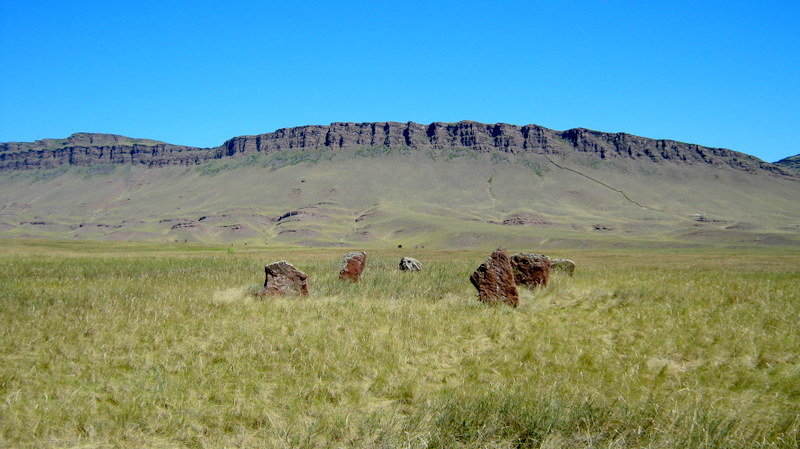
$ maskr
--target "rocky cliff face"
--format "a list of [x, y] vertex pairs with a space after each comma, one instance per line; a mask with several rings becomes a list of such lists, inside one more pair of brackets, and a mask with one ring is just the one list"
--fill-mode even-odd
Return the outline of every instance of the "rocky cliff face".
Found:
[[468, 121], [453, 123], [434, 123], [427, 125], [412, 122], [350, 123], [335, 123], [325, 126], [306, 126], [282, 129], [266, 134], [236, 137], [215, 148], [196, 148], [143, 139], [133, 139], [121, 136], [105, 134], [77, 133], [65, 139], [46, 139], [28, 143], [0, 143], [0, 170], [51, 168], [65, 165], [128, 164], [149, 166], [194, 165], [216, 159], [290, 149], [354, 149], [377, 146], [423, 150], [436, 149], [463, 148], [480, 152], [535, 153], [549, 155], [564, 155], [581, 153], [601, 159], [621, 159], [647, 160], [657, 163], [711, 164], [749, 171], [765, 170], [780, 176], [791, 176], [787, 171], [749, 155], [721, 148], [713, 148], [667, 140], [655, 140], [622, 133], [607, 133], [578, 128], [565, 131], [557, 131], [535, 125], [486, 124]]
[[76, 133], [65, 139], [44, 139], [29, 143], [0, 143], [0, 170], [51, 168], [66, 165], [86, 166], [102, 164], [130, 164], [152, 166], [177, 165], [188, 165], [197, 164], [218, 157], [215, 153], [216, 149], [203, 149], [177, 145], [145, 139], [133, 139], [117, 135], [90, 133]]

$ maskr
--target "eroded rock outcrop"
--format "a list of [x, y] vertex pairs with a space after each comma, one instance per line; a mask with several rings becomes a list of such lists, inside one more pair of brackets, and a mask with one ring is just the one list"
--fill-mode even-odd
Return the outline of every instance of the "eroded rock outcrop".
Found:
[[575, 262], [569, 259], [553, 258], [551, 261], [551, 270], [564, 272], [572, 276], [574, 272], [576, 266]]
[[422, 264], [416, 259], [408, 257], [404, 257], [400, 260], [399, 267], [400, 271], [422, 271]]
[[512, 226], [550, 226], [552, 223], [541, 216], [535, 214], [525, 213], [517, 213], [507, 216], [502, 222], [503, 225]]
[[282, 295], [298, 295], [305, 296], [309, 295], [308, 276], [286, 261], [278, 261], [265, 266], [265, 271], [266, 277], [263, 289], [256, 294], [259, 296]]
[[549, 257], [541, 254], [523, 253], [515, 253], [510, 259], [516, 284], [528, 287], [543, 287], [547, 285], [551, 269], [551, 261]]
[[358, 282], [366, 265], [366, 253], [361, 251], [357, 252], [350, 252], [344, 255], [341, 268], [339, 274], [339, 279], [351, 282]]
[[477, 289], [480, 301], [491, 304], [503, 303], [513, 307], [517, 307], [519, 303], [519, 296], [514, 278], [513, 269], [509, 258], [504, 248], [497, 248], [476, 270], [470, 277], [470, 282]]

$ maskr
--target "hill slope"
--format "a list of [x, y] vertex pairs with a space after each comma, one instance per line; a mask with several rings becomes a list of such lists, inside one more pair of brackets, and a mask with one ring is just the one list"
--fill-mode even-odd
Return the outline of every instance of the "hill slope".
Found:
[[788, 157], [774, 163], [776, 165], [787, 171], [792, 172], [796, 174], [800, 174], [800, 154], [794, 156]]
[[232, 139], [217, 148], [201, 149], [111, 135], [77, 134], [67, 139], [0, 144], [0, 236], [176, 241], [237, 242], [274, 245], [356, 246], [421, 245], [440, 247], [661, 245], [723, 244], [730, 245], [799, 245], [800, 237], [800, 181], [789, 172], [742, 153], [670, 141], [582, 130], [554, 131], [532, 125], [523, 127], [462, 122], [454, 124], [338, 124], [304, 127]]

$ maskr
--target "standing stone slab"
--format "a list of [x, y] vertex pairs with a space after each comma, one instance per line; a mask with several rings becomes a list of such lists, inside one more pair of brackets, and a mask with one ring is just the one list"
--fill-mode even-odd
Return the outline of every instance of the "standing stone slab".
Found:
[[517, 307], [519, 303], [519, 297], [514, 279], [513, 270], [510, 260], [504, 248], [499, 248], [488, 257], [470, 277], [471, 283], [478, 291], [480, 301], [491, 304], [504, 303], [513, 307]]
[[554, 258], [551, 262], [551, 266], [553, 271], [562, 271], [572, 276], [574, 272], [576, 265], [572, 260], [566, 259]]
[[366, 265], [366, 252], [350, 252], [344, 255], [342, 265], [339, 274], [339, 279], [357, 283]]
[[422, 265], [418, 260], [409, 257], [405, 257], [400, 260], [399, 266], [400, 271], [422, 271]]
[[278, 261], [265, 266], [266, 277], [264, 287], [258, 294], [259, 296], [276, 295], [298, 295], [305, 296], [309, 295], [308, 276], [286, 261]]
[[515, 282], [528, 287], [546, 286], [548, 281], [551, 269], [551, 262], [548, 256], [540, 254], [522, 253], [515, 253], [510, 259], [513, 270]]

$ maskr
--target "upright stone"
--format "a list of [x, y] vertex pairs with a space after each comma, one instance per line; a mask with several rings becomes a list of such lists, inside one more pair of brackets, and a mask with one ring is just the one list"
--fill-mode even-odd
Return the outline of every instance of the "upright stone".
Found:
[[492, 304], [500, 303], [504, 303], [513, 307], [517, 307], [519, 303], [519, 297], [514, 279], [513, 270], [509, 257], [503, 248], [497, 248], [478, 268], [470, 277], [471, 283], [478, 291], [480, 301]]
[[266, 277], [264, 287], [258, 294], [259, 296], [276, 295], [300, 295], [305, 296], [309, 295], [308, 276], [286, 261], [278, 261], [265, 266]]
[[551, 269], [551, 262], [548, 256], [540, 254], [522, 253], [518, 253], [511, 256], [510, 260], [513, 270], [515, 282], [529, 287], [546, 286], [548, 281]]
[[568, 259], [564, 259], [554, 258], [551, 262], [551, 267], [553, 271], [562, 271], [572, 276], [574, 272], [576, 265], [572, 260]]
[[399, 266], [400, 271], [422, 271], [422, 265], [418, 260], [409, 257], [405, 257], [400, 260]]
[[350, 252], [344, 255], [342, 265], [339, 274], [340, 279], [352, 282], [357, 282], [359, 279], [366, 265], [366, 252]]

